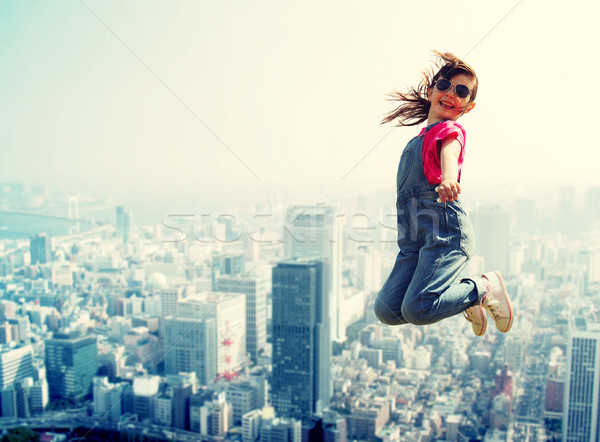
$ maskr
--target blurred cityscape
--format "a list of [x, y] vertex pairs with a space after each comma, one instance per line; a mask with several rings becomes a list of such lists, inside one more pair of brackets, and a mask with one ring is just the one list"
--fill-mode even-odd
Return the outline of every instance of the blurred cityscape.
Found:
[[220, 441], [594, 441], [600, 433], [600, 321], [595, 312], [600, 292], [600, 186], [583, 190], [563, 187], [547, 202], [522, 197], [497, 205], [475, 201], [464, 201], [477, 233], [476, 253], [463, 274], [476, 276], [490, 269], [503, 272], [517, 315], [512, 331], [504, 335], [491, 326], [483, 337], [476, 337], [461, 314], [430, 326], [386, 326], [377, 321], [372, 311], [373, 300], [392, 267], [397, 251], [393, 194], [375, 193], [352, 199], [300, 205], [273, 194], [268, 201], [217, 213], [171, 212], [155, 223], [136, 223], [132, 208], [79, 195], [67, 195], [42, 186], [2, 183], [0, 191], [0, 432], [42, 435], [42, 440]]

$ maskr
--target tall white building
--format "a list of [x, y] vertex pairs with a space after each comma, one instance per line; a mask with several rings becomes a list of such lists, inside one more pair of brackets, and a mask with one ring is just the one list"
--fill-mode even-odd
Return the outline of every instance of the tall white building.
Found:
[[596, 283], [600, 281], [600, 247], [593, 245], [585, 249], [580, 250], [577, 257], [577, 261], [585, 266], [586, 276], [586, 283], [589, 284]]
[[343, 307], [342, 284], [342, 265], [344, 221], [343, 217], [337, 215], [332, 206], [318, 205], [316, 206], [294, 206], [288, 209], [283, 234], [285, 258], [313, 258], [324, 261], [327, 281], [326, 287], [328, 291], [331, 334], [331, 340], [342, 341], [346, 340], [344, 322], [342, 316]]
[[216, 335], [216, 340], [213, 345], [216, 349], [217, 369], [217, 376], [226, 377], [242, 370], [246, 363], [246, 295], [239, 293], [206, 292], [199, 294], [192, 295], [180, 301], [178, 305], [178, 318], [190, 318], [197, 321], [202, 321], [210, 319], [214, 320]]
[[163, 319], [164, 344], [165, 350], [165, 370], [168, 375], [194, 372], [200, 384], [205, 385], [215, 380], [217, 373], [217, 367], [216, 324], [214, 318], [168, 316]]
[[475, 247], [475, 254], [483, 257], [485, 261], [485, 267], [486, 271], [498, 270], [503, 273], [507, 273], [509, 262], [509, 223], [510, 225], [509, 213], [496, 206], [491, 207], [483, 207], [472, 213], [473, 224], [477, 239]]
[[382, 285], [382, 264], [380, 251], [362, 246], [364, 247], [359, 247], [357, 254], [357, 266], [356, 271], [357, 287], [370, 293], [378, 293]]
[[600, 437], [599, 415], [600, 393], [600, 324], [587, 324], [583, 318], [576, 318], [570, 328], [568, 339], [567, 366], [567, 377], [564, 390], [564, 401], [562, 429], [564, 442], [598, 441]]
[[270, 281], [268, 277], [250, 277], [223, 275], [216, 278], [216, 290], [221, 292], [230, 293], [242, 293], [246, 295], [246, 351], [254, 362], [257, 362], [259, 352], [264, 349], [266, 345], [267, 329], [267, 294], [270, 289]]

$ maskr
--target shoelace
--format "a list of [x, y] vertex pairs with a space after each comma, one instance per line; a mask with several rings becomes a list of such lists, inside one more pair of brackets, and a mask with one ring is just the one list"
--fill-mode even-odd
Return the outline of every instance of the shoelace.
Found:
[[463, 313], [464, 316], [467, 320], [468, 321], [475, 324], [480, 324], [480, 322], [476, 322], [477, 316], [476, 314], [471, 311], [471, 309], [464, 310]]
[[503, 319], [501, 315], [501, 314], [498, 302], [494, 302], [486, 305], [487, 308], [490, 313], [494, 318], [495, 320], [498, 319]]

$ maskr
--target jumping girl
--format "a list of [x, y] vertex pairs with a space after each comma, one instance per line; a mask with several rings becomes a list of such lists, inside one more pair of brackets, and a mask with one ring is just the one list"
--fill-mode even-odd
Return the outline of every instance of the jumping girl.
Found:
[[496, 271], [486, 273], [480, 277], [456, 279], [473, 253], [474, 237], [472, 226], [458, 199], [461, 192], [460, 180], [465, 148], [465, 131], [455, 120], [474, 109], [478, 85], [478, 80], [473, 68], [452, 54], [435, 52], [439, 59], [437, 72], [424, 72], [421, 84], [405, 93], [394, 92], [391, 99], [401, 104], [383, 118], [382, 124], [397, 121], [399, 126], [415, 126], [427, 120], [427, 126], [407, 144], [401, 156], [397, 176], [397, 216], [399, 252], [390, 275], [375, 300], [375, 313], [382, 322], [392, 325], [411, 323], [417, 325], [431, 324], [462, 312], [477, 336], [483, 336], [487, 326], [486, 310], [500, 332], [508, 332], [512, 326], [514, 316], [510, 300], [501, 274]]

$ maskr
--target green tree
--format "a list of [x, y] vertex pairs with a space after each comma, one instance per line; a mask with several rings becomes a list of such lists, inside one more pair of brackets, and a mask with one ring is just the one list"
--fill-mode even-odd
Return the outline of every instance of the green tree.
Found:
[[40, 441], [40, 435], [36, 432], [28, 428], [24, 427], [18, 427], [12, 429], [8, 431], [8, 434], [2, 437], [1, 442], [17, 442]]

